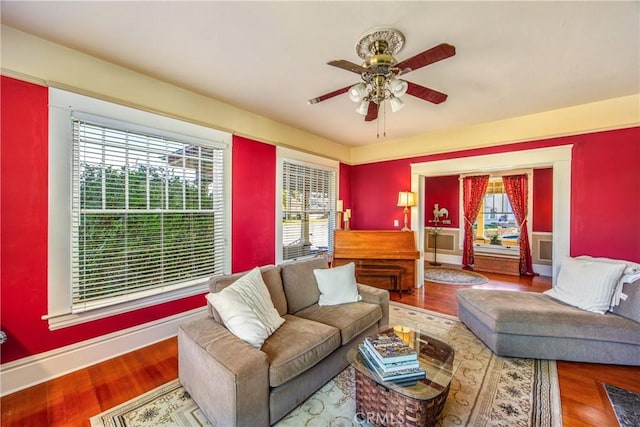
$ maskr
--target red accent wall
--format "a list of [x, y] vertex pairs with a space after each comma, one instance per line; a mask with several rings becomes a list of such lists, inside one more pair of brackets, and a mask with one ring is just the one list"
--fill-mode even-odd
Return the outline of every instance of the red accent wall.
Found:
[[572, 256], [587, 255], [626, 259], [640, 263], [640, 127], [623, 130], [597, 133], [575, 137], [579, 142], [573, 147], [572, 176], [571, 223], [571, 252]]
[[533, 174], [533, 192], [532, 197], [533, 201], [532, 224], [532, 231], [537, 232], [552, 232], [552, 220], [553, 168], [546, 168], [542, 169], [534, 169]]
[[275, 146], [255, 141], [234, 135], [232, 154], [232, 184], [233, 188], [232, 209], [232, 271], [237, 272], [253, 268], [260, 265], [271, 264], [275, 262], [275, 234], [276, 150]]
[[[451, 175], [449, 176], [429, 177], [425, 178], [425, 225], [428, 227], [433, 226], [432, 220], [434, 219], [433, 211], [435, 203], [441, 208], [446, 208], [449, 213], [448, 218], [452, 223], [439, 225], [444, 228], [459, 228], [460, 200], [460, 196], [459, 175]], [[447, 219], [447, 217], [443, 217], [440, 219]]]
[[[41, 320], [47, 309], [47, 151], [47, 88], [3, 77], [0, 82], [1, 107], [0, 212], [1, 219], [0, 254], [0, 328], [8, 333], [9, 341], [2, 345], [0, 362], [4, 363], [155, 320], [205, 305], [204, 297], [200, 295], [56, 331], [49, 331], [46, 321]], [[627, 129], [587, 134], [464, 151], [353, 166], [340, 165], [340, 196], [353, 214], [352, 226], [357, 229], [393, 229], [394, 218], [402, 224], [402, 209], [396, 206], [398, 191], [410, 189], [410, 163], [568, 144], [574, 144], [572, 173], [571, 220], [571, 255], [585, 254], [622, 258], [640, 263], [640, 223], [637, 219], [640, 212], [640, 127]], [[234, 136], [232, 167], [233, 200], [232, 237], [232, 270], [238, 271], [275, 261], [275, 179], [276, 155], [274, 146]], [[451, 219], [457, 218], [450, 209]]]
[[389, 230], [395, 229], [393, 220], [398, 220], [399, 225], [398, 229], [402, 228], [404, 219], [403, 208], [397, 206], [398, 195], [399, 191], [409, 191], [411, 187], [410, 176], [410, 159], [383, 162], [352, 166], [351, 171], [352, 221], [351, 228], [362, 230], [368, 229]]
[[48, 92], [47, 88], [2, 76], [0, 82], [1, 103], [0, 122], [1, 159], [0, 206], [1, 227], [0, 246], [0, 292], [2, 296], [0, 304], [0, 328], [8, 334], [8, 340], [2, 347], [0, 363], [4, 363], [176, 314], [204, 305], [206, 299], [199, 295], [55, 331], [49, 331], [47, 321], [40, 318], [47, 313], [47, 297], [48, 163]]
[[[572, 159], [570, 252], [572, 256], [586, 254], [624, 259], [640, 263], [640, 223], [637, 219], [640, 212], [640, 137], [640, 127], [607, 131], [461, 151], [353, 166], [351, 172], [352, 179], [351, 188], [355, 208], [353, 214], [358, 229], [390, 229], [393, 218], [402, 218], [401, 209], [394, 207], [398, 191], [409, 188], [411, 176], [410, 163], [424, 162], [546, 147], [573, 144]], [[541, 231], [537, 226], [548, 228], [548, 212], [539, 214], [534, 230]]]
[[343, 200], [344, 206], [345, 209], [351, 207], [351, 166], [340, 162], [339, 167], [339, 180], [338, 195], [338, 199]]

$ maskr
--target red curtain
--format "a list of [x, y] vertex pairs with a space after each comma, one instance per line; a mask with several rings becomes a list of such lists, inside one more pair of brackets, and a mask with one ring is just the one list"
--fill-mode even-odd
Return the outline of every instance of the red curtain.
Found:
[[479, 213], [489, 180], [490, 175], [483, 175], [481, 176], [473, 176], [465, 177], [463, 181], [463, 190], [464, 226], [464, 230], [463, 253], [462, 264], [467, 266], [473, 264], [474, 260], [473, 255], [473, 238], [474, 233], [472, 227]]
[[505, 176], [502, 177], [505, 190], [511, 204], [516, 220], [519, 225], [520, 274], [528, 274], [533, 275], [532, 261], [530, 247], [528, 239], [528, 230], [526, 221], [528, 208], [527, 198], [528, 194], [528, 178], [526, 174], [521, 175]]

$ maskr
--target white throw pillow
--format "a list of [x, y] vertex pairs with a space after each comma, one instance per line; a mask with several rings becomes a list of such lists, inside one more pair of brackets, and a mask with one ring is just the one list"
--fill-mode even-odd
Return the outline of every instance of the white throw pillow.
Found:
[[328, 269], [313, 269], [320, 293], [318, 304], [321, 306], [328, 306], [361, 301], [361, 296], [359, 295], [355, 276], [355, 266], [353, 262], [345, 265]]
[[626, 265], [622, 263], [599, 262], [582, 259], [567, 258], [562, 262], [556, 285], [544, 293], [556, 299], [576, 307], [589, 311], [604, 314], [609, 308], [615, 287], [621, 277]]
[[260, 348], [264, 342], [285, 320], [279, 314], [273, 304], [267, 287], [264, 282], [259, 268], [255, 268], [221, 291], [216, 293], [209, 293], [206, 298], [213, 306], [229, 331], [239, 338], [247, 342], [254, 347]]

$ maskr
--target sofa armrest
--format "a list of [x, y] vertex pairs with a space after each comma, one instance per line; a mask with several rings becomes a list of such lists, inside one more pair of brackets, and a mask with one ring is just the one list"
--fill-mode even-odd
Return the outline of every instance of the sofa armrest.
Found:
[[209, 420], [215, 425], [253, 426], [258, 425], [269, 425], [269, 366], [266, 354], [233, 335], [222, 325], [209, 318], [204, 318], [179, 326], [178, 334], [179, 380]]
[[367, 285], [361, 284], [357, 284], [359, 293], [362, 297], [362, 301], [368, 303], [377, 304], [381, 307], [382, 313], [382, 318], [378, 322], [379, 327], [389, 326], [389, 293], [386, 289], [381, 289]]

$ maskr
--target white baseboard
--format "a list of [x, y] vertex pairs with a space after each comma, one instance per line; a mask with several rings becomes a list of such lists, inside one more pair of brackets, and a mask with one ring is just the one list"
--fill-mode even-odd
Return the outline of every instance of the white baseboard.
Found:
[[109, 334], [10, 362], [0, 365], [0, 397], [100, 362], [135, 350], [177, 335], [177, 329], [179, 325], [207, 315], [206, 306]]
[[552, 266], [550, 265], [533, 264], [533, 271], [541, 276], [553, 277], [552, 276]]
[[[459, 255], [445, 254], [438, 253], [436, 259], [436, 261], [439, 263], [457, 265], [461, 265], [462, 261], [462, 256]], [[432, 253], [425, 253], [425, 267], [428, 267], [430, 262], [432, 262], [434, 257]]]
[[[437, 262], [445, 264], [460, 265], [462, 264], [462, 256], [457, 255], [441, 254], [437, 254]], [[541, 276], [552, 277], [552, 265], [533, 264], [533, 270]], [[425, 263], [425, 268], [430, 267], [429, 262], [433, 261], [433, 253], [429, 253], [424, 255], [426, 256]]]

